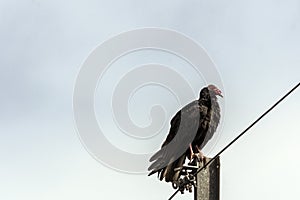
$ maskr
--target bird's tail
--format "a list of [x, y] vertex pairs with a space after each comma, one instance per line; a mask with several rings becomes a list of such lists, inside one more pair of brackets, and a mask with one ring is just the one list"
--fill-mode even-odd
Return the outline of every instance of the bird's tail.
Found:
[[162, 168], [159, 168], [161, 165], [160, 159], [154, 161], [154, 163], [149, 167], [150, 171], [152, 168], [152, 170], [148, 175], [148, 176], [158, 173], [158, 176], [161, 181], [165, 178], [165, 181], [168, 182], [172, 182], [178, 180], [180, 174], [181, 168], [183, 165], [185, 161], [186, 156], [184, 153], [183, 155], [173, 162]]

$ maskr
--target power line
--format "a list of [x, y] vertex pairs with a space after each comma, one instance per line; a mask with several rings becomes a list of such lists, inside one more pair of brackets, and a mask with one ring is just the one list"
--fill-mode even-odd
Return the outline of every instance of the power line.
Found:
[[[258, 122], [264, 117], [280, 103], [296, 89], [300, 86], [300, 82], [295, 86], [281, 98], [273, 105], [258, 118], [243, 131], [234, 139], [228, 144], [208, 162], [202, 167], [197, 170], [193, 175], [196, 175], [210, 164], [219, 156], [234, 143], [241, 137], [250, 129]], [[171, 200], [179, 191], [179, 188], [175, 193], [173, 193], [171, 197], [167, 200]]]

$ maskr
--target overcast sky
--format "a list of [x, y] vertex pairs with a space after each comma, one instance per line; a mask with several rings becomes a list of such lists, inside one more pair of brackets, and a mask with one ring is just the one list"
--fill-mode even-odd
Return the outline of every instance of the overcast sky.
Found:
[[[218, 131], [219, 136], [215, 146], [209, 153], [209, 157], [214, 155], [290, 89], [300, 81], [300, 2], [296, 0], [255, 0], [251, 1], [239, 0], [216, 1], [192, 0], [161, 0], [143, 1], [139, 0], [77, 1], [1, 0], [0, 5], [0, 125], [0, 199], [11, 200], [47, 200], [86, 199], [90, 200], [109, 199], [166, 199], [174, 192], [170, 184], [158, 181], [155, 176], [149, 177], [144, 174], [137, 175], [119, 172], [106, 167], [91, 156], [80, 142], [74, 121], [72, 106], [73, 90], [77, 75], [84, 61], [97, 46], [108, 39], [122, 32], [143, 27], [157, 27], [175, 30], [191, 38], [204, 47], [216, 66], [223, 82], [225, 96], [221, 103], [223, 109], [222, 124]], [[299, 119], [300, 107], [300, 89], [298, 89], [240, 140], [221, 156], [221, 200], [280, 199], [299, 199], [300, 172], [299, 147], [300, 135]], [[137, 58], [139, 64], [150, 63], [149, 57], [161, 61], [167, 55], [163, 53], [157, 56], [157, 52], [145, 51], [127, 60], [127, 64]], [[139, 143], [120, 147], [134, 153], [156, 150], [167, 133], [162, 132], [153, 146], [139, 149]], [[135, 109], [135, 104], [130, 104], [132, 119], [143, 125], [149, 123], [149, 110], [145, 109], [146, 117], [142, 118], [144, 112]], [[166, 121], [181, 107], [171, 99]], [[162, 101], [167, 101], [170, 97], [160, 88], [156, 97], [161, 97]], [[133, 99], [141, 106], [140, 101], [148, 94], [142, 92]], [[179, 195], [174, 199], [193, 199], [191, 194]], [[193, 71], [185, 70], [184, 76], [193, 79]], [[111, 140], [117, 147], [122, 140], [113, 136]], [[175, 58], [169, 65], [180, 68]], [[97, 113], [101, 118], [101, 105]]]

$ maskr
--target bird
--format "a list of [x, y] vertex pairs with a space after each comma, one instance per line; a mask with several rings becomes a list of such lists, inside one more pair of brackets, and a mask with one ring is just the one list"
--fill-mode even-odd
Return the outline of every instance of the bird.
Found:
[[175, 116], [171, 119], [169, 132], [159, 151], [158, 151], [148, 160], [153, 163], [148, 168], [149, 173], [148, 176], [150, 176], [157, 173], [159, 179], [161, 182], [164, 178], [166, 182], [173, 182], [178, 180], [180, 173], [180, 169], [184, 164], [187, 157], [191, 162], [195, 157], [200, 161], [206, 162], [206, 158], [201, 150], [213, 136], [217, 128], [220, 121], [220, 108], [217, 97], [223, 97], [221, 90], [214, 85], [211, 84], [206, 87], [202, 88], [199, 95], [199, 99], [193, 101], [185, 106], [175, 114]]

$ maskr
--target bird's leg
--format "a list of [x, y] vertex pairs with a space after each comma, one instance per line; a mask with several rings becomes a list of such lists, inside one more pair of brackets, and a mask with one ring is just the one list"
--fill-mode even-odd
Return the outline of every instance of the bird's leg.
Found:
[[194, 153], [192, 147], [192, 145], [191, 142], [189, 146], [191, 154], [190, 158], [191, 162], [195, 154]]
[[205, 166], [206, 163], [206, 158], [202, 152], [201, 153], [201, 149], [197, 146], [199, 145], [196, 145], [196, 148], [198, 151], [200, 161], [202, 161]]

